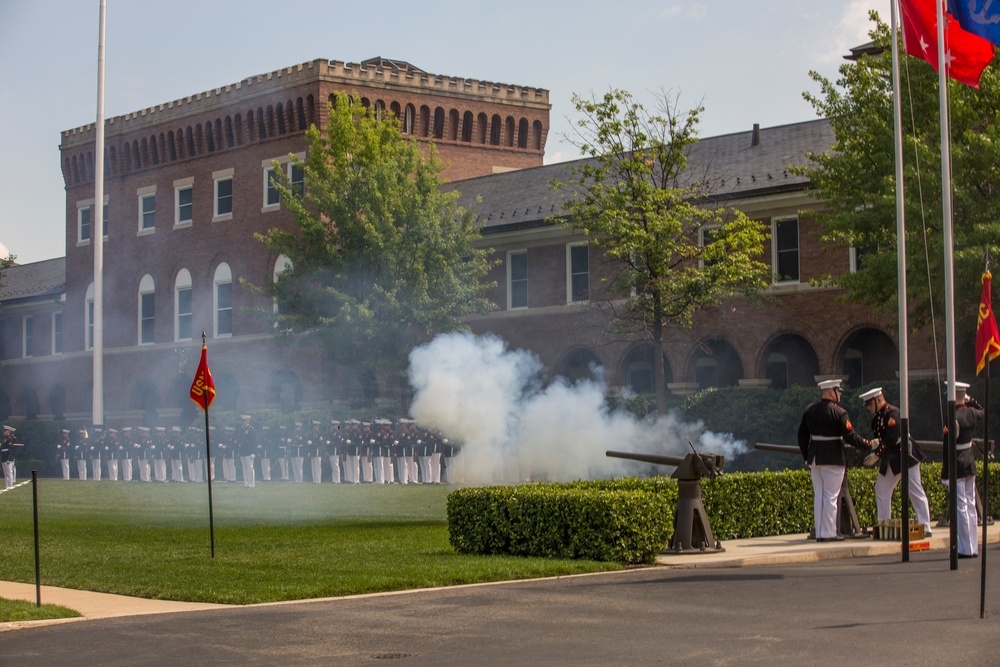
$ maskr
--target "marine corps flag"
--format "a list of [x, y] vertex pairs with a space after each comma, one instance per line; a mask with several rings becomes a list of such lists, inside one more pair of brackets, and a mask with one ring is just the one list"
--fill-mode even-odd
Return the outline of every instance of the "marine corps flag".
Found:
[[203, 343], [201, 359], [190, 390], [190, 397], [203, 411], [207, 411], [215, 397], [216, 391], [214, 387], [214, 382], [207, 361], [207, 346]]
[[[970, 86], [978, 88], [981, 73], [994, 58], [994, 48], [990, 42], [977, 35], [964, 30], [950, 14], [945, 14], [945, 52], [946, 74], [950, 77]], [[908, 54], [926, 60], [937, 71], [939, 67], [938, 54], [937, 3], [943, 0], [900, 0], [905, 49]]]
[[987, 270], [982, 276], [982, 289], [981, 302], [979, 308], [976, 341], [976, 371], [977, 375], [981, 372], [988, 362], [1000, 355], [1000, 334], [991, 308], [991, 273]]

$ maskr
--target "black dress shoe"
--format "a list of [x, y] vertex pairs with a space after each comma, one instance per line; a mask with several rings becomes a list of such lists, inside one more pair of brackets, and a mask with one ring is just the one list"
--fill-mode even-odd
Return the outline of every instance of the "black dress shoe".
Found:
[[956, 556], [960, 559], [970, 559], [977, 558], [978, 554], [971, 555], [969, 554], [962, 554], [960, 553]]
[[829, 542], [835, 542], [844, 541], [844, 535], [838, 535], [834, 537], [824, 538], [817, 538], [817, 542], [822, 542], [820, 543]]

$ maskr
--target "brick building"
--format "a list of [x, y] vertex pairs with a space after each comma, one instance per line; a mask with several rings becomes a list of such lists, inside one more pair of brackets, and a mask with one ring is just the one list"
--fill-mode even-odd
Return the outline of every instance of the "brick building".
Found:
[[[107, 422], [167, 422], [192, 405], [186, 395], [197, 360], [201, 330], [208, 336], [220, 408], [336, 403], [366, 405], [387, 395], [375, 377], [341, 376], [308, 347], [275, 343], [268, 318], [252, 314], [273, 307], [242, 282], [262, 284], [284, 268], [285, 258], [272, 256], [253, 234], [292, 224], [267, 179], [274, 159], [289, 165], [288, 154], [304, 155], [306, 127], [325, 127], [327, 102], [345, 91], [400, 118], [403, 132], [425, 142], [433, 139], [465, 204], [478, 197], [484, 242], [502, 262], [496, 270], [495, 312], [469, 320], [474, 331], [496, 333], [512, 346], [534, 350], [552, 374], [576, 378], [601, 365], [612, 388], [652, 391], [652, 347], [646, 342], [613, 339], [590, 300], [609, 268], [585, 241], [549, 221], [561, 204], [547, 183], [566, 179], [567, 164], [542, 166], [550, 109], [547, 90], [427, 74], [407, 63], [378, 58], [358, 64], [316, 60], [106, 121], [104, 229], [105, 410]], [[691, 150], [690, 165], [710, 175], [714, 204], [736, 207], [771, 226], [772, 240], [765, 257], [785, 275], [769, 289], [778, 303], [759, 310], [737, 299], [702, 315], [693, 330], [670, 332], [663, 359], [669, 390], [682, 394], [704, 385], [783, 386], [814, 383], [816, 377], [844, 373], [856, 384], [896, 375], [894, 324], [862, 307], [836, 303], [839, 291], [809, 283], [824, 275], [853, 270], [854, 250], [822, 244], [815, 238], [816, 223], [801, 212], [817, 207], [807, 180], [786, 170], [811, 151], [826, 151], [834, 141], [828, 122], [816, 121], [704, 139]], [[94, 128], [92, 124], [63, 132], [60, 154], [66, 189], [66, 257], [13, 268], [0, 295], [0, 369], [0, 417], [61, 415], [87, 421], [92, 401], [94, 182]], [[911, 340], [913, 368], [929, 368], [930, 343]], [[302, 177], [289, 168], [291, 181]]]

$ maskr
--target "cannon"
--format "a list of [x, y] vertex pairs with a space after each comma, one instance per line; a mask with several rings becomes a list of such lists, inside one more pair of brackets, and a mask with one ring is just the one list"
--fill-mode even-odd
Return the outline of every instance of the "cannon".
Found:
[[606, 456], [641, 461], [658, 465], [677, 466], [671, 477], [678, 481], [678, 498], [672, 534], [667, 550], [678, 554], [689, 553], [712, 553], [725, 551], [720, 542], [714, 539], [702, 500], [701, 479], [714, 478], [723, 474], [724, 456], [698, 453], [691, 444], [692, 452], [683, 457], [613, 451], [606, 451]]
[[[837, 525], [838, 533], [849, 539], [862, 539], [870, 537], [869, 529], [861, 527], [849, 489], [847, 476], [845, 474], [838, 499]], [[844, 444], [847, 467], [862, 467], [867, 452], [850, 445]], [[802, 457], [802, 453], [798, 446], [793, 446], [765, 443], [756, 443], [755, 448], [762, 451], [773, 451]]]

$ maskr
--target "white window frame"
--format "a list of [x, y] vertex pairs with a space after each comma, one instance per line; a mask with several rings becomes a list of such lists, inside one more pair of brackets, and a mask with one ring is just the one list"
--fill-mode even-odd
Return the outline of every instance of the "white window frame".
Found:
[[[192, 226], [194, 221], [193, 210], [194, 201], [193, 194], [194, 177], [186, 178], [173, 181], [174, 193], [174, 228], [184, 228]], [[191, 191], [192, 200], [191, 205], [191, 219], [182, 221], [180, 218], [180, 193], [187, 190]]]
[[51, 314], [51, 329], [52, 333], [51, 340], [51, 347], [53, 355], [63, 354], [64, 350], [63, 329], [64, 320], [62, 311], [56, 311]]
[[94, 284], [92, 281], [87, 288], [85, 299], [85, 312], [84, 322], [85, 324], [84, 337], [85, 350], [93, 350], [94, 346], [94, 312], [95, 290]]
[[[789, 285], [801, 283], [801, 236], [799, 222], [799, 217], [795, 215], [787, 216], [773, 217], [771, 221], [771, 240], [772, 282], [776, 285]], [[782, 222], [796, 221], [796, 234], [797, 242], [796, 246], [797, 272], [798, 276], [794, 279], [782, 279], [779, 273], [778, 264], [777, 225]]]
[[[213, 334], [216, 338], [232, 336], [233, 295], [232, 290], [233, 281], [231, 269], [227, 263], [223, 262], [216, 267], [213, 280]], [[219, 287], [224, 284], [228, 284], [230, 292], [230, 300], [229, 307], [222, 310], [228, 310], [230, 323], [229, 331], [224, 333], [220, 333], [219, 324], [220, 305], [219, 304]]]
[[33, 356], [34, 338], [34, 319], [32, 315], [26, 315], [22, 317], [22, 358], [29, 358]]
[[[138, 205], [137, 222], [137, 235], [147, 235], [155, 233], [156, 201], [156, 185], [136, 189], [137, 191], [137, 201]], [[144, 202], [151, 199], [153, 203], [153, 210], [150, 212], [153, 219], [153, 225], [149, 227], [144, 227], [145, 219]]]
[[[579, 242], [567, 243], [566, 248], [566, 304], [588, 303], [590, 300], [590, 251], [589, 242]], [[573, 249], [579, 247], [587, 247], [587, 299], [573, 299], [573, 280], [574, 276], [572, 268], [572, 255]]]
[[[140, 346], [147, 346], [155, 343], [155, 283], [151, 275], [145, 274], [140, 281], [138, 293], [137, 324], [137, 344]], [[143, 302], [145, 296], [151, 296], [153, 304], [153, 315], [149, 318], [153, 328], [152, 339], [147, 341], [143, 339], [144, 324], [145, 320], [143, 316]]]
[[[93, 234], [94, 223], [92, 213], [94, 206], [94, 198], [77, 201], [77, 247], [90, 245]], [[109, 195], [103, 196], [102, 223], [103, 227], [107, 227], [107, 223], [109, 203]], [[86, 239], [82, 239], [82, 227], [84, 212], [90, 218], [89, 223], [90, 228], [89, 232], [90, 236]], [[108, 234], [104, 232], [103, 239], [108, 240]]]
[[[213, 178], [213, 222], [231, 220], [233, 217], [233, 208], [235, 195], [234, 186], [234, 168], [213, 172], [212, 176]], [[226, 181], [230, 181], [230, 212], [220, 213], [219, 208], [220, 198], [219, 189], [220, 183]]]
[[[273, 168], [273, 163], [277, 161], [284, 171], [289, 180], [291, 180], [292, 174], [292, 163], [288, 154], [283, 156], [262, 160], [261, 164], [262, 168], [262, 213], [275, 211], [281, 209], [280, 194], [276, 203], [268, 203], [269, 180], [269, 176]], [[293, 154], [295, 158], [301, 161], [305, 160], [305, 152], [301, 152]]]
[[[721, 229], [722, 225], [718, 224], [714, 224], [712, 225], [705, 225], [698, 229], [698, 238], [699, 248], [705, 248], [705, 233]], [[703, 269], [705, 266], [704, 260], [699, 257], [698, 264], [699, 269]]]
[[507, 252], [507, 260], [506, 265], [507, 273], [506, 277], [507, 291], [507, 306], [508, 310], [520, 310], [527, 309], [530, 304], [530, 295], [527, 290], [528, 286], [528, 276], [526, 275], [524, 279], [526, 289], [524, 305], [514, 306], [513, 299], [512, 257], [516, 255], [524, 255], [527, 264], [527, 249], [512, 250]]
[[[174, 292], [174, 342], [193, 340], [193, 287], [190, 273], [186, 268], [182, 268], [178, 273], [175, 279]], [[180, 310], [180, 304], [179, 293], [184, 290], [189, 291], [191, 297], [190, 302], [191, 312], [182, 313]], [[181, 316], [186, 316], [190, 318], [190, 329], [188, 337], [181, 337]]]

